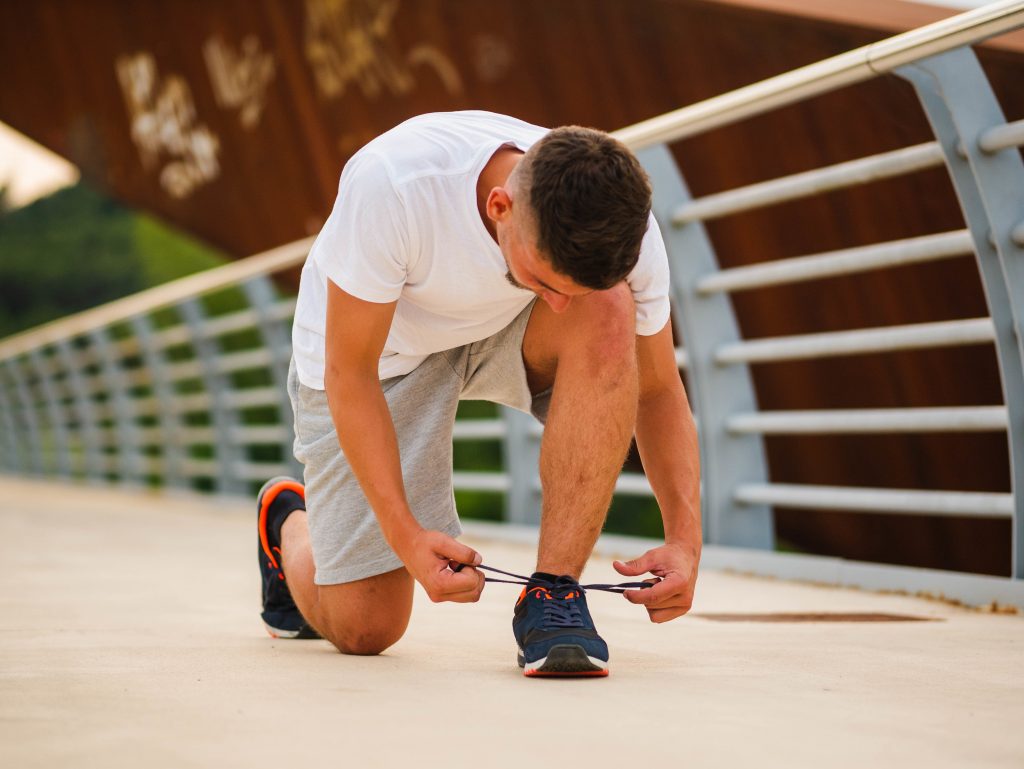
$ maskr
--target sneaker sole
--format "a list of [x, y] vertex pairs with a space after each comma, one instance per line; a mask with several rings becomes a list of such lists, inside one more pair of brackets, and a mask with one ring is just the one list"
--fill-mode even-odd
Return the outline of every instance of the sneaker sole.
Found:
[[517, 661], [526, 677], [603, 677], [609, 674], [607, 662], [588, 655], [581, 646], [574, 644], [553, 645], [546, 657], [530, 663], [525, 662], [522, 651], [518, 652]]
[[300, 630], [287, 630], [276, 628], [264, 622], [265, 629], [272, 638], [279, 639], [320, 640], [321, 636], [314, 630], [310, 626], [306, 625]]

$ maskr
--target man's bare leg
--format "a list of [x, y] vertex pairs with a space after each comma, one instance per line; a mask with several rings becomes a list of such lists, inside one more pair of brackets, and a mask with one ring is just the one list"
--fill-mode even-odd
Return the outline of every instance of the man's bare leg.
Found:
[[563, 313], [556, 314], [543, 302], [536, 302], [522, 346], [532, 393], [554, 386], [541, 450], [540, 469], [543, 501], [537, 571], [579, 578], [603, 526], [616, 482], [630, 444], [636, 419], [638, 384], [635, 345], [635, 309], [629, 289], [624, 283], [610, 290], [576, 297]]
[[314, 566], [305, 511], [297, 510], [288, 516], [281, 528], [281, 564], [292, 596], [300, 612], [309, 624], [343, 653], [367, 655], [378, 654], [399, 640], [407, 628], [412, 609], [413, 579], [403, 567], [374, 577], [339, 585], [319, 586], [314, 583]]

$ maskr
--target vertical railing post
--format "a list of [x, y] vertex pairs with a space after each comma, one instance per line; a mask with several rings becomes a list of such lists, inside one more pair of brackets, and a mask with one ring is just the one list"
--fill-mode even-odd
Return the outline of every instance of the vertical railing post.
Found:
[[55, 468], [58, 475], [67, 478], [71, 476], [71, 446], [66, 421], [66, 411], [61, 402], [41, 350], [34, 347], [28, 354], [31, 365], [40, 385], [40, 389], [45, 399], [51, 435], [54, 444]]
[[110, 328], [98, 328], [89, 332], [89, 337], [98, 355], [108, 400], [114, 415], [114, 428], [117, 439], [117, 457], [121, 484], [134, 485], [139, 482], [143, 474], [140, 469], [141, 449], [132, 400], [125, 378], [124, 368], [110, 337]]
[[533, 416], [508, 407], [501, 407], [505, 425], [505, 432], [502, 449], [510, 485], [506, 497], [506, 514], [509, 522], [524, 525], [536, 525], [540, 524], [542, 499], [539, 487], [539, 442], [533, 434], [537, 422]]
[[[25, 470], [18, 439], [18, 432], [16, 424], [15, 415], [9, 396], [9, 383], [5, 381], [6, 377], [0, 377], [0, 416], [3, 420], [2, 425], [4, 440], [4, 457], [0, 464], [3, 469], [17, 473], [21, 473]], [[0, 366], [0, 375], [6, 367]]]
[[282, 443], [282, 457], [291, 469], [292, 474], [298, 478], [302, 477], [302, 466], [293, 456], [293, 432], [294, 424], [290, 399], [287, 388], [287, 374], [291, 352], [291, 338], [288, 330], [281, 320], [273, 316], [273, 309], [278, 300], [277, 293], [270, 279], [265, 276], [260, 276], [243, 284], [243, 289], [251, 306], [257, 314], [257, 323], [264, 345], [271, 355], [270, 370], [273, 384], [279, 394], [279, 412], [281, 425], [285, 428], [287, 438]]
[[231, 387], [227, 377], [220, 373], [218, 364], [219, 346], [205, 330], [206, 315], [199, 297], [194, 297], [179, 304], [182, 317], [189, 329], [193, 348], [200, 364], [204, 386], [209, 397], [211, 422], [214, 434], [214, 446], [217, 468], [213, 480], [218, 493], [239, 494], [245, 492], [245, 483], [239, 476], [238, 469], [241, 459], [237, 444], [233, 440], [237, 419], [237, 415], [231, 404]]
[[184, 456], [182, 435], [180, 431], [181, 421], [180, 412], [174, 408], [175, 398], [175, 390], [167, 375], [166, 363], [163, 351], [157, 348], [152, 322], [148, 315], [136, 315], [130, 321], [140, 349], [144, 363], [149, 373], [153, 397], [157, 403], [157, 416], [161, 434], [162, 481], [165, 485], [172, 488], [184, 488], [188, 486], [183, 466]]
[[714, 251], [701, 223], [692, 223], [678, 228], [672, 222], [674, 212], [691, 197], [670, 151], [663, 144], [636, 153], [651, 177], [655, 215], [663, 234], [670, 261], [673, 306], [681, 328], [687, 354], [691, 397], [698, 420], [702, 471], [702, 500], [705, 540], [715, 544], [774, 549], [774, 531], [771, 509], [764, 506], [741, 506], [734, 501], [733, 491], [741, 483], [763, 483], [768, 476], [763, 443], [758, 435], [732, 435], [726, 428], [727, 417], [739, 411], [754, 412], [757, 405], [749, 370], [745, 365], [721, 366], [715, 362], [715, 352], [721, 345], [738, 341], [741, 337], [728, 297], [718, 294], [704, 297], [695, 291], [698, 278], [718, 268]]
[[7, 359], [4, 363], [10, 380], [13, 384], [16, 401], [20, 410], [25, 427], [29, 460], [28, 467], [34, 474], [43, 475], [45, 464], [43, 460], [41, 438], [37, 415], [36, 405], [33, 401], [19, 362], [14, 359]]
[[62, 338], [55, 343], [57, 354], [66, 373], [73, 400], [83, 446], [84, 458], [83, 470], [86, 477], [93, 482], [105, 482], [107, 469], [105, 456], [100, 436], [95, 404], [87, 387], [81, 371], [79, 356], [73, 348], [73, 341], [68, 338]]
[[972, 49], [965, 47], [903, 67], [897, 73], [913, 84], [941, 146], [975, 246], [980, 273], [995, 330], [995, 342], [1009, 422], [1008, 436], [1014, 499], [1012, 575], [1024, 580], [1024, 250], [1012, 237], [1024, 214], [1024, 163], [1017, 148], [987, 155], [978, 144], [984, 131], [1006, 123], [1004, 114]]

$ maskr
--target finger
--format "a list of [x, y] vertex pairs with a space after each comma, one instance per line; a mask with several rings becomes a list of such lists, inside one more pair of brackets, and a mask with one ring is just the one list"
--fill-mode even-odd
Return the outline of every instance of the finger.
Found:
[[654, 623], [663, 623], [677, 618], [686, 614], [689, 610], [689, 606], [677, 606], [675, 607], [648, 609], [650, 620]]
[[482, 563], [482, 557], [478, 552], [464, 544], [450, 537], [446, 537], [436, 546], [435, 551], [440, 556], [458, 564], [464, 564], [470, 566], [476, 566]]
[[617, 560], [613, 562], [613, 566], [618, 572], [624, 576], [638, 576], [650, 570], [649, 560], [646, 554], [645, 555], [635, 559], [623, 562]]
[[458, 596], [446, 599], [447, 601], [457, 603], [472, 603], [476, 602], [475, 597], [471, 594], [459, 594]]
[[446, 569], [438, 574], [440, 591], [445, 594], [477, 591], [481, 589], [484, 579], [482, 573], [471, 567], [466, 567], [457, 573]]
[[471, 589], [445, 594], [441, 600], [463, 603], [468, 603], [477, 602], [480, 598], [485, 583], [481, 574], [480, 579]]
[[679, 579], [667, 578], [653, 584], [650, 588], [626, 591], [624, 595], [631, 603], [649, 606], [656, 606], [682, 594], [685, 589], [685, 584], [681, 584]]

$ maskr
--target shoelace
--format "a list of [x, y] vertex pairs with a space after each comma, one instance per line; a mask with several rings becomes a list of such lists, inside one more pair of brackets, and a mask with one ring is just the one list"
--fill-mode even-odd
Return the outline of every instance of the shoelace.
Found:
[[[626, 582], [615, 584], [597, 583], [582, 585], [575, 581], [563, 580], [557, 584], [547, 580], [537, 579], [509, 572], [493, 567], [482, 565], [474, 567], [483, 571], [493, 572], [507, 576], [514, 579], [504, 579], [492, 577], [485, 577], [486, 582], [501, 583], [545, 588], [547, 591], [564, 589], [568, 591], [578, 590], [583, 593], [589, 590], [593, 590], [617, 593], [623, 593], [627, 590], [636, 589], [646, 589], [652, 587], [652, 583], [644, 582]], [[459, 564], [452, 570], [459, 571], [470, 564]]]
[[580, 586], [569, 583], [564, 583], [551, 590], [540, 587], [534, 588], [531, 592], [535, 591], [543, 595], [542, 607], [543, 611], [543, 628], [561, 628], [584, 627], [583, 617], [578, 602], [574, 599], [581, 594], [583, 590], [575, 590]]

